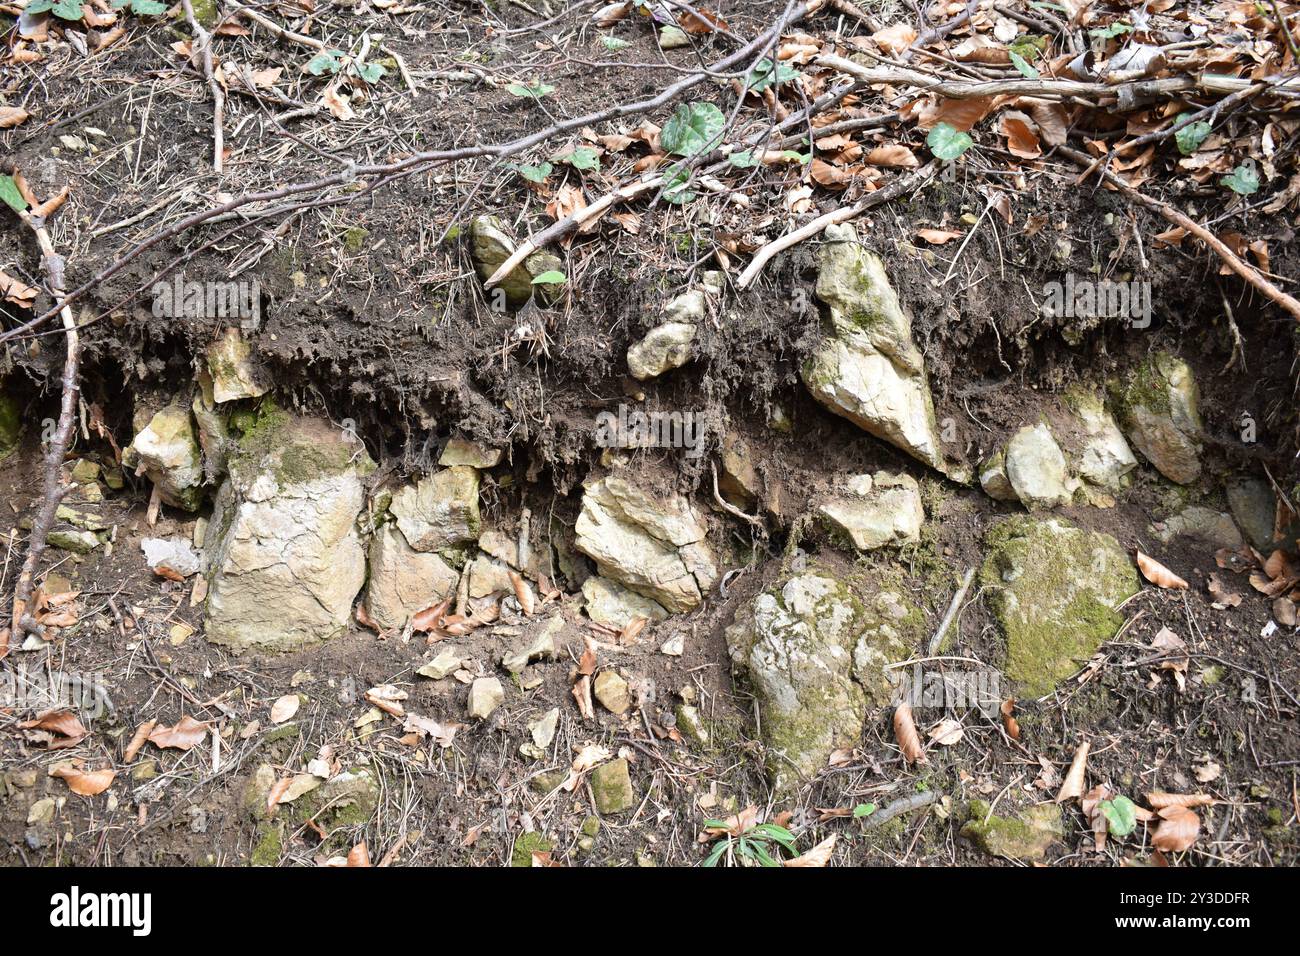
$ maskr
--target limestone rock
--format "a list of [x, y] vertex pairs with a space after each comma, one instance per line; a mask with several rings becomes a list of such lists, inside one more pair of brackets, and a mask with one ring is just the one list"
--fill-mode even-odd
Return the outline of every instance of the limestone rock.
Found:
[[892, 684], [884, 665], [903, 659], [908, 650], [900, 638], [901, 619], [883, 620], [877, 608], [865, 604], [842, 584], [822, 571], [810, 571], [792, 576], [782, 586], [760, 594], [751, 605], [742, 606], [725, 635], [734, 666], [747, 676], [758, 700], [763, 736], [771, 754], [767, 768], [778, 790], [822, 770], [834, 749], [854, 746], [860, 741], [867, 705], [887, 705]]
[[408, 543], [414, 550], [424, 552], [435, 551], [476, 539], [480, 529], [478, 471], [468, 466], [453, 466], [421, 479], [416, 485], [403, 487], [393, 495], [390, 510]]
[[1071, 502], [1073, 490], [1067, 474], [1065, 458], [1049, 428], [1043, 422], [1033, 426], [1026, 426], [1015, 433], [1007, 443], [1005, 451], [1005, 467], [1007, 478], [1018, 499], [1028, 508], [1052, 508]]
[[374, 467], [363, 449], [327, 421], [290, 417], [276, 411], [248, 431], [230, 462], [230, 473], [217, 495], [207, 536], [209, 587], [206, 616], [207, 639], [235, 650], [288, 650], [330, 639], [346, 630], [354, 601], [366, 578], [365, 550], [355, 522], [365, 503], [362, 474]]
[[472, 441], [453, 438], [448, 441], [441, 454], [437, 464], [442, 467], [465, 466], [481, 469], [493, 468], [501, 462], [504, 453], [499, 449], [491, 448]]
[[1022, 861], [1041, 861], [1049, 846], [1064, 839], [1064, 829], [1060, 808], [1053, 804], [1047, 803], [1031, 806], [1015, 817], [991, 816], [991, 807], [986, 801], [976, 799], [970, 802], [969, 817], [960, 833], [989, 854]]
[[669, 322], [655, 327], [643, 338], [628, 348], [627, 361], [630, 374], [638, 380], [651, 379], [686, 364], [692, 357], [692, 345], [697, 333], [696, 325], [680, 322]]
[[832, 529], [846, 536], [858, 550], [869, 550], [888, 545], [898, 545], [918, 541], [925, 518], [919, 486], [915, 479], [905, 474], [893, 475], [882, 471], [871, 475], [859, 475], [850, 480], [849, 493], [819, 506], [819, 514]]
[[1022, 694], [1035, 697], [1050, 692], [1057, 682], [1073, 673], [1106, 641], [1112, 638], [1124, 621], [1116, 608], [1140, 588], [1136, 572], [1126, 553], [1111, 535], [1083, 531], [1062, 518], [1038, 519], [1018, 515], [993, 525], [985, 535], [989, 553], [981, 569], [981, 585], [989, 596], [990, 607], [1007, 640], [1006, 675], [1020, 684]]
[[557, 638], [564, 625], [564, 619], [557, 615], [548, 619], [534, 630], [533, 634], [516, 650], [502, 655], [501, 664], [508, 672], [519, 674], [533, 661], [555, 659], [559, 653]]
[[881, 259], [858, 244], [857, 234], [850, 224], [826, 228], [815, 294], [830, 308], [831, 332], [801, 372], [804, 383], [815, 399], [832, 411], [943, 473], [957, 474], [943, 460], [937, 424], [922, 355], [912, 340], [911, 324], [889, 282]]
[[1226, 496], [1233, 516], [1254, 547], [1266, 554], [1271, 553], [1275, 542], [1274, 533], [1277, 505], [1277, 497], [1271, 485], [1264, 479], [1248, 477], [1231, 480], [1226, 483]]
[[1166, 545], [1178, 537], [1189, 537], [1202, 541], [1210, 551], [1226, 548], [1232, 550], [1239, 550], [1246, 543], [1231, 515], [1212, 509], [1193, 505], [1152, 526], [1151, 531], [1157, 539]]
[[511, 569], [503, 562], [492, 559], [484, 555], [477, 555], [470, 564], [468, 571], [469, 576], [468, 593], [471, 598], [483, 598], [494, 594], [513, 593], [513, 583], [509, 575]]
[[593, 691], [596, 698], [606, 709], [615, 714], [620, 716], [627, 713], [631, 705], [631, 698], [628, 683], [616, 671], [606, 669], [600, 672], [596, 677], [593, 683]]
[[1199, 477], [1201, 470], [1201, 420], [1198, 407], [1198, 389], [1191, 369], [1185, 362], [1168, 353], [1161, 352], [1154, 355], [1121, 382], [1114, 383], [1112, 387], [1122, 425], [1135, 446], [1164, 476], [1179, 484], [1189, 484]]
[[749, 443], [730, 432], [723, 436], [720, 450], [719, 493], [734, 505], [743, 509], [750, 508], [760, 496], [762, 486], [751, 458]]
[[631, 781], [628, 762], [624, 759], [617, 759], [601, 765], [593, 770], [590, 776], [590, 783], [595, 800], [597, 810], [604, 815], [616, 814], [630, 809], [637, 804]]
[[708, 730], [699, 712], [698, 708], [692, 705], [684, 704], [678, 706], [675, 712], [676, 726], [680, 733], [689, 741], [701, 747], [708, 747], [710, 738]]
[[159, 490], [160, 496], [165, 503], [191, 512], [197, 511], [201, 503], [204, 474], [200, 449], [189, 409], [181, 405], [168, 405], [157, 412], [124, 452], [124, 463], [143, 472]]
[[412, 616], [454, 594], [460, 575], [435, 552], [418, 552], [411, 548], [401, 530], [390, 522], [383, 525], [375, 534], [371, 542], [366, 607], [370, 617], [383, 629], [402, 629]]
[[216, 404], [242, 399], [259, 397], [268, 391], [268, 387], [263, 383], [264, 373], [253, 360], [251, 349], [238, 328], [230, 327], [209, 346], [206, 353], [207, 367], [211, 377], [213, 398]]
[[434, 680], [442, 680], [460, 668], [465, 655], [459, 647], [439, 644], [440, 650], [433, 660], [422, 666], [415, 672], [419, 675]]
[[1090, 392], [1076, 391], [1067, 396], [1067, 400], [1080, 426], [1081, 443], [1071, 456], [1076, 471], [1081, 478], [1091, 484], [1113, 492], [1121, 490], [1128, 474], [1137, 465], [1137, 461], [1115, 420], [1100, 398]]
[[197, 573], [201, 566], [201, 558], [187, 538], [164, 539], [160, 538], [146, 538], [141, 540], [141, 546], [146, 562], [155, 573], [164, 576], [183, 579]]
[[592, 575], [581, 585], [588, 616], [595, 622], [622, 631], [634, 618], [643, 617], [650, 621], [661, 621], [669, 615], [661, 605], [626, 588], [616, 582], [597, 575]]
[[470, 717], [478, 719], [487, 719], [503, 701], [505, 696], [503, 686], [496, 677], [474, 679], [469, 692], [468, 701], [468, 713]]
[[[470, 228], [471, 257], [480, 280], [484, 282], [516, 251], [516, 245], [504, 230], [501, 221], [493, 216], [481, 216], [472, 221]], [[532, 255], [508, 274], [497, 287], [503, 291], [507, 308], [517, 310], [527, 303], [534, 293], [533, 278], [562, 265], [552, 253], [537, 252]]]
[[687, 500], [675, 495], [660, 499], [617, 475], [586, 482], [581, 513], [577, 519], [575, 547], [596, 562], [600, 573], [653, 600], [670, 612], [684, 612], [698, 605], [717, 577], [717, 569], [706, 539], [706, 527]]
[[978, 477], [982, 488], [991, 497], [999, 501], [1019, 501], [1018, 497], [1007, 476], [1004, 449], [998, 448], [987, 457], [980, 467]]

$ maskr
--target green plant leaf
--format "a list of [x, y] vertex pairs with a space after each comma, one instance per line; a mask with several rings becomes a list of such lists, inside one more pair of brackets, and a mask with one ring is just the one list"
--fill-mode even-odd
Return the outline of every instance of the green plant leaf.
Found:
[[620, 38], [612, 36], [602, 36], [600, 40], [605, 49], [611, 52], [617, 52], [622, 50], [629, 46], [629, 42]]
[[1225, 186], [1240, 195], [1247, 196], [1258, 191], [1260, 184], [1258, 173], [1254, 167], [1243, 163], [1237, 166], [1232, 173], [1221, 178], [1220, 182]]
[[532, 279], [532, 284], [537, 285], [541, 284], [548, 285], [562, 285], [567, 281], [566, 276], [561, 272], [557, 270], [550, 270], [542, 273]]
[[853, 810], [853, 818], [862, 818], [868, 816], [876, 811], [877, 807], [874, 803], [857, 804]]
[[[705, 867], [715, 867], [726, 850], [730, 842], [730, 839], [721, 839], [716, 844], [711, 852], [701, 864]], [[708, 821], [705, 826], [719, 826], [724, 827], [727, 825], [719, 821]]]
[[532, 165], [522, 164], [514, 166], [517, 172], [527, 180], [531, 182], [540, 184], [550, 175], [553, 170], [553, 165], [549, 162], [544, 161], [537, 165]]
[[690, 171], [680, 164], [675, 164], [664, 173], [665, 184], [661, 197], [667, 202], [674, 205], [683, 205], [692, 201], [697, 197], [697, 193], [687, 188], [690, 178]]
[[168, 5], [158, 0], [131, 0], [131, 9], [134, 14], [144, 16], [158, 16], [163, 14], [168, 10]]
[[660, 131], [660, 145], [670, 154], [689, 157], [714, 148], [720, 140], [726, 124], [725, 117], [719, 108], [711, 103], [692, 103], [680, 105]]
[[1132, 32], [1133, 27], [1129, 24], [1121, 21], [1116, 21], [1102, 28], [1093, 29], [1089, 31], [1090, 35], [1098, 39], [1111, 39], [1124, 34]]
[[756, 65], [750, 79], [748, 87], [750, 91], [760, 93], [772, 86], [788, 82], [799, 75], [799, 71], [793, 67], [783, 62], [777, 63], [775, 67], [770, 59], [765, 58]]
[[[1201, 145], [1209, 135], [1212, 129], [1209, 122], [1201, 120], [1189, 124], [1176, 132], [1175, 137], [1176, 144], [1181, 154], [1185, 156], [1193, 154]], [[1175, 125], [1191, 114], [1183, 113], [1176, 118]]]
[[763, 845], [761, 841], [753, 841], [753, 847], [754, 855], [764, 867], [779, 867], [781, 864], [772, 857]]
[[80, 0], [57, 0], [50, 9], [54, 15], [64, 20], [71, 21], [80, 21], [82, 17], [81, 5]]
[[1122, 837], [1132, 833], [1136, 826], [1136, 818], [1135, 807], [1132, 801], [1127, 797], [1120, 795], [1111, 800], [1104, 800], [1099, 805], [1106, 820], [1109, 832], [1118, 837]]
[[555, 87], [540, 81], [535, 81], [529, 84], [513, 83], [506, 85], [506, 90], [517, 97], [525, 98], [540, 99], [554, 92]]
[[387, 71], [381, 64], [373, 63], [353, 64], [356, 74], [365, 82], [372, 85], [376, 83], [385, 75]]
[[[25, 12], [31, 16], [46, 12], [52, 9], [55, 0], [31, 0], [25, 8]], [[121, 0], [121, 2], [113, 1], [113, 7], [116, 8], [125, 4], [128, 0]]]
[[1012, 63], [1019, 72], [1027, 78], [1034, 79], [1038, 78], [1040, 75], [1039, 71], [1035, 68], [1019, 53], [1014, 50], [1010, 50], [1009, 55]]
[[973, 145], [973, 140], [968, 134], [957, 130], [948, 123], [940, 122], [934, 127], [926, 138], [927, 145], [936, 158], [949, 162], [958, 158]]
[[309, 73], [315, 76], [320, 76], [326, 73], [335, 74], [342, 68], [341, 58], [344, 54], [339, 50], [322, 50], [307, 63], [306, 68]]
[[598, 152], [591, 147], [579, 146], [570, 152], [553, 157], [558, 161], [567, 164], [580, 171], [597, 170], [600, 166], [600, 157]]
[[758, 165], [759, 163], [752, 150], [732, 152], [728, 157], [728, 162], [734, 167], [743, 169], [750, 168]]
[[19, 191], [12, 176], [0, 174], [0, 199], [15, 211], [21, 213], [27, 209], [28, 204]]

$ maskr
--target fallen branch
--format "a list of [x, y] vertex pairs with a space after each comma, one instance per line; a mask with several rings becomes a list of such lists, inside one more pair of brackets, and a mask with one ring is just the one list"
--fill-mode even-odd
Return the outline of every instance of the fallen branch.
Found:
[[940, 652], [947, 632], [956, 616], [974, 577], [975, 568], [971, 566], [966, 573], [946, 612], [944, 617], [928, 646], [928, 654], [933, 657]]
[[933, 161], [907, 175], [900, 177], [886, 186], [868, 194], [851, 206], [840, 207], [815, 219], [760, 248], [736, 282], [737, 288], [742, 290], [748, 287], [757, 277], [771, 258], [783, 251], [822, 232], [826, 227], [856, 218], [869, 209], [919, 188], [935, 175], [939, 166]]
[[863, 823], [863, 831], [875, 829], [902, 813], [910, 812], [934, 804], [942, 795], [936, 790], [926, 790], [900, 798], [883, 807], [866, 817]]
[[[1224, 243], [1207, 229], [1164, 201], [1149, 196], [1132, 187], [1119, 176], [1108, 170], [1102, 170], [1103, 178], [1129, 198], [1155, 211], [1168, 221], [1182, 228], [1208, 245], [1229, 268], [1266, 297], [1279, 305], [1300, 322], [1300, 302], [1276, 286], [1256, 269], [1242, 260]], [[1083, 167], [1089, 167], [1094, 159], [1082, 152], [1061, 145], [1055, 150]]]
[[[28, 549], [14, 592], [12, 626], [14, 640], [21, 641], [25, 633], [39, 631], [39, 626], [28, 611], [33, 591], [36, 570], [64, 492], [61, 483], [61, 466], [73, 432], [78, 404], [80, 344], [76, 322], [65, 297], [65, 259], [55, 251], [46, 227], [48, 219], [66, 199], [68, 192], [66, 187], [57, 196], [21, 214], [24, 222], [34, 233], [40, 250], [48, 287], [59, 311], [66, 334], [66, 355], [62, 379], [62, 402], [57, 427], [46, 451], [43, 495], [28, 541]], [[0, 658], [9, 649], [0, 647]]]
[[201, 53], [203, 72], [212, 93], [214, 105], [213, 126], [213, 168], [219, 175], [223, 170], [224, 138], [223, 130], [224, 93], [220, 83], [215, 79], [212, 46], [212, 36], [198, 21], [193, 10], [191, 0], [182, 0], [182, 7], [189, 24], [199, 44], [199, 48], [192, 51], [192, 55]]

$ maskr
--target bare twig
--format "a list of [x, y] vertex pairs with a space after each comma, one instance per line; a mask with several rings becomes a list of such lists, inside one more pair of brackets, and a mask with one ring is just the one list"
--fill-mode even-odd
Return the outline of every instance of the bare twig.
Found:
[[198, 42], [198, 47], [192, 51], [192, 56], [201, 56], [203, 72], [212, 93], [214, 105], [213, 126], [213, 168], [219, 174], [223, 171], [224, 143], [223, 125], [224, 93], [220, 83], [215, 79], [212, 46], [212, 36], [199, 22], [193, 11], [191, 0], [182, 0], [182, 6], [188, 22]]

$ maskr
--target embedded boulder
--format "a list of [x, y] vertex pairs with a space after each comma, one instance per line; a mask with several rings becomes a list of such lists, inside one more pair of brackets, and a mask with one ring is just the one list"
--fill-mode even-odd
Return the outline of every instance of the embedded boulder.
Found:
[[207, 369], [211, 377], [213, 401], [217, 404], [243, 399], [259, 397], [268, 391], [263, 372], [253, 360], [252, 351], [237, 327], [226, 328], [222, 336], [208, 347], [206, 355]]
[[1120, 629], [1124, 618], [1117, 608], [1140, 589], [1136, 571], [1117, 541], [1110, 535], [1085, 531], [1060, 518], [1040, 519], [1017, 515], [993, 525], [986, 534], [988, 554], [981, 568], [981, 584], [989, 597], [990, 607], [1007, 641], [1005, 674], [1020, 684], [1022, 695], [1039, 696], [1050, 692], [1060, 680], [1070, 675]]
[[1080, 427], [1080, 439], [1072, 450], [1071, 458], [1078, 476], [1090, 484], [1113, 492], [1121, 490], [1129, 473], [1136, 467], [1137, 461], [1115, 419], [1100, 398], [1088, 392], [1076, 391], [1067, 395], [1066, 400]]
[[346, 631], [352, 606], [366, 579], [365, 549], [356, 523], [366, 501], [361, 477], [375, 467], [361, 445], [325, 420], [293, 417], [277, 411], [264, 416], [243, 438], [229, 463], [229, 475], [218, 492], [207, 535], [209, 588], [206, 612], [207, 639], [240, 652], [251, 650], [286, 651], [326, 641]]
[[421, 479], [413, 486], [405, 486], [393, 495], [390, 511], [408, 543], [414, 550], [422, 552], [436, 551], [476, 539], [480, 531], [479, 496], [479, 474], [473, 467], [455, 465]]
[[912, 338], [911, 321], [902, 308], [879, 257], [862, 247], [851, 224], [826, 228], [815, 294], [829, 309], [830, 333], [801, 371], [804, 384], [819, 403], [873, 435], [892, 444], [939, 471], [957, 477], [960, 471], [945, 463], [923, 357]]
[[871, 475], [859, 475], [849, 479], [847, 493], [821, 505], [817, 511], [822, 520], [832, 531], [845, 537], [857, 550], [870, 550], [889, 545], [899, 545], [918, 541], [925, 516], [918, 483], [911, 476], [903, 474], [894, 475], [881, 471]]
[[366, 608], [370, 617], [383, 629], [402, 629], [411, 617], [454, 594], [459, 580], [459, 574], [436, 553], [416, 551], [410, 547], [402, 531], [390, 522], [384, 524], [374, 535], [370, 548]]
[[575, 548], [595, 561], [601, 574], [658, 603], [669, 612], [685, 612], [698, 605], [718, 575], [714, 557], [706, 541], [707, 527], [686, 498], [676, 495], [656, 496], [616, 475], [585, 482], [582, 508], [576, 523]]
[[1006, 478], [1016, 496], [1026, 508], [1051, 508], [1070, 503], [1075, 484], [1068, 476], [1065, 457], [1047, 425], [1040, 423], [1020, 428], [1007, 443], [1004, 454], [1004, 463]]
[[696, 325], [680, 322], [669, 322], [655, 327], [643, 338], [629, 347], [626, 356], [630, 375], [635, 379], [644, 381], [658, 376], [689, 362], [692, 356], [692, 345], [697, 333]]
[[591, 575], [582, 584], [582, 592], [588, 617], [595, 622], [621, 631], [638, 617], [651, 621], [664, 620], [668, 615], [664, 608], [656, 602], [632, 591], [613, 581], [598, 575]]
[[1065, 836], [1061, 811], [1058, 805], [1050, 803], [1038, 804], [1027, 808], [1014, 817], [993, 815], [991, 805], [984, 800], [972, 799], [969, 804], [967, 820], [960, 834], [990, 855], [1023, 861], [1041, 861], [1048, 848], [1054, 843], [1063, 841]]
[[1163, 476], [1179, 484], [1189, 484], [1201, 476], [1201, 422], [1198, 405], [1198, 389], [1190, 366], [1170, 353], [1160, 352], [1155, 354], [1122, 382], [1112, 383], [1112, 393], [1118, 409], [1120, 422], [1135, 446]]
[[[493, 216], [480, 216], [472, 221], [470, 228], [470, 253], [480, 280], [486, 282], [516, 251], [516, 244], [505, 231], [500, 220]], [[547, 272], [559, 269], [562, 264], [559, 258], [550, 253], [540, 251], [532, 254], [503, 278], [497, 287], [503, 291], [508, 309], [517, 310], [530, 300], [535, 290], [533, 279]]]
[[189, 407], [173, 403], [160, 409], [137, 435], [122, 455], [124, 464], [147, 476], [156, 487], [163, 502], [190, 512], [197, 511], [203, 499], [204, 470], [201, 451]]
[[907, 657], [905, 638], [910, 611], [899, 594], [882, 591], [867, 604], [827, 572], [814, 569], [794, 576], [740, 608], [725, 635], [734, 667], [749, 680], [759, 703], [762, 735], [769, 751], [767, 769], [777, 789], [784, 789], [822, 770], [834, 750], [858, 745], [869, 706], [887, 706], [895, 684], [887, 665]]

